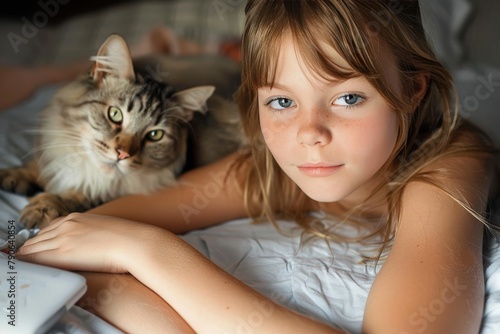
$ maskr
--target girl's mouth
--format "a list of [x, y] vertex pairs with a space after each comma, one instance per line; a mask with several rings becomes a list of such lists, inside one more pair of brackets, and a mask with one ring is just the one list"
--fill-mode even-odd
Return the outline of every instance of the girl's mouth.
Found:
[[342, 167], [345, 165], [339, 164], [341, 165], [336, 165], [324, 163], [306, 163], [299, 166], [298, 167], [299, 170], [303, 173], [308, 176], [315, 177], [323, 177], [331, 175], [336, 172]]

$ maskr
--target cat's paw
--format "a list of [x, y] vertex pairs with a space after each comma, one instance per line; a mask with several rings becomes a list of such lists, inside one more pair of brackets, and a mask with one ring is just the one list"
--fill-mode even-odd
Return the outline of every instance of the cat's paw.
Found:
[[0, 189], [22, 195], [30, 196], [41, 190], [39, 186], [30, 179], [27, 172], [24, 168], [15, 168], [11, 169], [0, 170]]
[[19, 219], [22, 224], [27, 228], [43, 228], [49, 225], [51, 221], [58, 217], [63, 216], [68, 214], [63, 201], [59, 196], [48, 193], [41, 193], [30, 200], [27, 206], [23, 209], [21, 211]]

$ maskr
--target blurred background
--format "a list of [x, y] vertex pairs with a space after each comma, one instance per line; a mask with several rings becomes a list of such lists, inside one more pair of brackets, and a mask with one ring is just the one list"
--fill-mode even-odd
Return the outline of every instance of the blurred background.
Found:
[[[84, 1], [80, 0], [20, 0], [11, 2], [0, 11], [0, 23], [2, 35], [0, 61], [11, 61], [34, 60], [34, 53], [47, 55], [42, 61], [52, 61], [48, 55], [56, 52], [42, 49], [58, 47], [57, 42], [66, 42], [65, 47], [70, 48], [74, 42], [82, 47], [89, 45], [92, 39], [106, 35], [111, 31], [122, 33], [133, 40], [148, 29], [159, 24], [171, 26], [185, 36], [199, 40], [219, 37], [223, 35], [238, 36], [241, 31], [245, 0], [109, 0], [105, 1], [95, 0]], [[486, 64], [500, 68], [500, 0], [468, 0], [470, 7], [466, 13], [459, 13], [463, 8], [463, 1], [445, 0], [421, 0], [422, 5], [437, 21], [438, 27], [442, 29], [447, 24], [441, 20], [457, 15], [465, 15], [463, 22], [454, 21], [448, 28], [457, 32], [466, 52], [465, 59], [475, 63]], [[40, 36], [30, 39], [30, 44], [19, 48], [21, 52], [14, 55], [5, 32], [13, 32], [22, 36], [21, 30], [24, 17], [38, 28]], [[86, 37], [82, 40], [72, 40], [71, 37]], [[47, 14], [47, 23], [39, 12]], [[52, 8], [53, 12], [49, 12], [44, 8]], [[95, 42], [97, 46], [102, 39]]]
[[198, 43], [208, 51], [213, 51], [222, 40], [238, 38], [241, 34], [243, 23], [243, 13], [246, 0], [164, 0], [150, 1], [113, 0], [107, 1], [57, 0], [49, 0], [9, 2], [9, 7], [0, 12], [0, 64], [24, 64], [35, 65], [63, 63], [88, 57], [96, 52], [100, 44], [112, 33], [120, 33], [132, 47], [141, 42], [149, 32], [158, 27], [165, 27], [173, 31], [176, 35]]

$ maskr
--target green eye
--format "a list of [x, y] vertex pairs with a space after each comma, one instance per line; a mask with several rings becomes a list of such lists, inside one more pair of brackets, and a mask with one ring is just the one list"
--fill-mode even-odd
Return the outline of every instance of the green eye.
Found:
[[164, 131], [162, 130], [154, 130], [147, 133], [146, 138], [151, 141], [158, 141], [162, 139], [164, 135]]
[[113, 123], [117, 124], [121, 124], [123, 120], [123, 115], [120, 109], [116, 107], [112, 106], [108, 108], [108, 117]]

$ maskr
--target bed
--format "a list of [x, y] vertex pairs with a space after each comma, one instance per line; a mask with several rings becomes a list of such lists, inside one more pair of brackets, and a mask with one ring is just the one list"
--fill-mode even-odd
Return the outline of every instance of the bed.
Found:
[[[277, 302], [353, 333], [359, 333], [364, 303], [377, 268], [360, 262], [360, 253], [367, 250], [348, 244], [333, 244], [334, 261], [327, 245], [319, 240], [308, 242], [306, 247], [300, 247], [301, 235], [289, 222], [280, 222], [295, 236], [285, 237], [268, 224], [253, 225], [247, 218], [228, 222], [205, 230], [190, 232], [182, 237], [221, 267], [244, 282]], [[3, 65], [51, 66], [85, 59], [96, 51], [99, 45], [110, 33], [119, 32], [134, 46], [144, 46], [144, 35], [159, 26], [167, 27], [176, 35], [196, 43], [204, 53], [220, 52], [221, 41], [233, 40], [241, 34], [245, 1], [224, 1], [183, 0], [179, 1], [155, 1], [127, 2], [74, 17], [54, 25], [47, 23], [27, 42], [14, 47], [11, 40], [2, 39], [0, 46], [0, 60]], [[500, 26], [492, 13], [500, 13], [500, 3], [486, 0], [423, 0], [422, 4], [426, 26], [440, 58], [451, 70], [456, 80], [462, 106], [462, 116], [478, 124], [500, 145], [500, 114], [495, 109], [500, 103], [500, 44], [492, 45]], [[0, 168], [21, 165], [33, 145], [33, 138], [24, 131], [33, 127], [38, 113], [46, 104], [60, 84], [38, 87], [30, 96], [0, 112]], [[485, 257], [486, 299], [481, 334], [500, 333], [500, 247], [492, 246], [491, 254]], [[6, 235], [8, 221], [17, 219], [19, 211], [27, 202], [26, 198], [0, 191], [0, 237]], [[25, 20], [15, 19], [0, 22], [0, 35], [5, 36], [13, 32], [21, 34]], [[88, 326], [96, 333], [116, 333], [116, 329], [96, 317]], [[258, 327], [258, 318], [249, 317], [240, 321], [241, 330], [247, 332]], [[179, 52], [175, 45], [170, 45], [172, 52]], [[72, 313], [82, 314], [75, 308]], [[492, 219], [498, 219], [498, 214], [494, 214]], [[346, 226], [345, 233], [352, 233]], [[329, 285], [322, 284], [328, 278]]]

